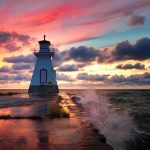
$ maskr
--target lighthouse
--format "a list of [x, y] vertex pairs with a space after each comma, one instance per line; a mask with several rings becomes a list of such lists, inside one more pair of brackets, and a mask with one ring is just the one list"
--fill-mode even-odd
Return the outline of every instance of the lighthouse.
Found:
[[34, 54], [36, 58], [36, 62], [32, 77], [29, 88], [28, 93], [34, 94], [43, 94], [58, 93], [58, 87], [56, 79], [56, 72], [53, 67], [52, 60], [52, 59], [54, 56], [54, 49], [50, 47], [51, 45], [50, 41], [48, 41], [45, 39], [46, 37], [44, 34], [44, 40], [39, 41], [39, 51], [35, 52], [34, 53]]

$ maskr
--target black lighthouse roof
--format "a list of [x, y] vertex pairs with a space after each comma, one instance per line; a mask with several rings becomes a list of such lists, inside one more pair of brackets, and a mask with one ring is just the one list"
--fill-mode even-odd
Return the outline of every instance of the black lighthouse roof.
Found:
[[44, 35], [44, 40], [39, 41], [39, 44], [46, 43], [50, 45], [51, 45], [51, 42], [46, 40], [45, 37], [46, 39], [46, 35]]

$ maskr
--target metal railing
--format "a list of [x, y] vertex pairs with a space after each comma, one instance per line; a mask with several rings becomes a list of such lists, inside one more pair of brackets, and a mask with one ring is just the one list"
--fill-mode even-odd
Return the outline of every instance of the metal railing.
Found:
[[[45, 51], [45, 52], [43, 50], [42, 53], [48, 53], [47, 52], [54, 53], [54, 49], [50, 48], [52, 49], [49, 49], [49, 51]], [[40, 50], [34, 50], [36, 49], [33, 50], [34, 52], [35, 53], [42, 52]]]

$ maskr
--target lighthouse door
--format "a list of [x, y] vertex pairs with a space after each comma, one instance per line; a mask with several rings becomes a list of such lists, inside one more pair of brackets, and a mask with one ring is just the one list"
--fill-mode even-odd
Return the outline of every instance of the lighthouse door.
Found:
[[40, 83], [43, 84], [47, 83], [47, 70], [45, 69], [41, 69], [40, 72]]

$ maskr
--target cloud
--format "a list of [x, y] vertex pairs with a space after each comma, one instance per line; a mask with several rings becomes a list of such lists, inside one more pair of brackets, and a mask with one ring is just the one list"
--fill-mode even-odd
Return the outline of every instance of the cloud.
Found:
[[35, 58], [34, 55], [18, 55], [20, 56], [16, 56], [12, 57], [14, 56], [11, 57], [7, 57], [3, 58], [4, 63], [5, 62], [12, 63], [31, 63], [35, 62]]
[[[99, 0], [90, 0], [86, 1], [81, 1], [77, 3], [75, 2], [77, 1], [63, 1], [58, 4], [57, 2], [53, 2], [54, 5], [51, 5], [51, 2], [45, 2], [46, 5], [45, 5], [44, 9], [40, 9], [43, 7], [38, 8], [37, 10], [31, 9], [30, 11], [23, 14], [22, 18], [20, 18], [22, 24], [22, 22], [23, 22], [29, 25], [36, 26], [44, 25], [45, 24], [52, 23], [55, 21], [66, 20], [72, 18], [73, 18], [76, 16], [80, 17], [80, 18], [84, 16], [88, 13], [89, 15], [89, 13], [87, 10], [86, 12], [81, 8], [91, 8], [91, 6], [95, 5], [101, 2], [101, 4], [103, 0], [102, 0], [99, 2]], [[41, 5], [39, 4], [41, 3], [36, 1], [36, 5]], [[54, 6], [56, 7], [53, 7]]]
[[109, 79], [109, 82], [115, 83], [119, 83], [117, 84], [121, 83], [131, 85], [150, 85], [150, 73], [146, 72], [142, 74], [136, 74], [125, 77], [124, 75], [119, 75], [121, 76], [117, 75], [113, 76]]
[[6, 49], [12, 52], [12, 51], [16, 51], [20, 49], [21, 47], [22, 46], [18, 46], [13, 42], [11, 43], [10, 43], [6, 45], [5, 46]]
[[140, 80], [139, 79], [138, 77], [137, 79], [137, 75], [134, 75], [126, 77], [123, 75], [116, 75], [112, 76], [109, 80], [109, 82], [114, 83], [127, 83], [125, 84], [133, 83], [134, 81], [134, 83]]
[[[110, 63], [118, 61], [129, 60], [146, 60], [150, 58], [150, 39], [148, 38], [143, 38], [139, 40], [134, 44], [132, 44], [128, 41], [124, 41], [120, 43], [117, 44], [115, 48], [111, 49], [111, 50], [107, 48], [103, 49], [100, 50], [92, 47], [81, 46], [77, 47], [73, 47], [68, 50], [61, 52], [57, 50], [56, 51], [56, 60], [55, 60], [57, 63], [58, 71], [78, 71], [79, 69], [84, 67], [84, 66], [92, 64], [93, 62], [102, 63]], [[116, 75], [117, 76], [105, 75], [90, 75], [86, 73], [81, 73], [77, 75], [77, 79], [79, 80], [86, 81], [92, 81], [96, 82], [97, 81], [109, 83], [134, 83], [136, 80], [138, 84], [142, 83], [142, 79], [140, 78], [143, 78], [146, 84], [146, 78], [150, 74], [146, 74], [142, 76], [135, 75], [131, 77], [120, 76]], [[13, 63], [12, 68], [12, 70], [9, 70], [9, 67], [4, 66], [0, 68], [1, 73], [2, 72], [8, 72], [13, 75], [13, 74], [19, 75], [19, 72], [19, 71], [24, 70], [30, 70], [32, 69], [31, 64], [36, 61], [34, 55], [18, 55], [20, 56], [6, 57], [2, 60], [8, 63]], [[137, 64], [123, 64], [116, 66], [119, 69], [144, 69], [145, 67], [144, 65], [140, 63], [135, 63]], [[58, 73], [57, 79], [62, 81], [66, 81], [71, 82], [75, 80], [71, 77], [65, 74], [60, 74]], [[76, 62], [73, 64], [64, 65], [60, 66], [65, 62], [70, 62], [68, 61], [73, 60]], [[18, 79], [13, 76], [12, 79], [17, 80], [15, 79]], [[20, 80], [23, 79], [25, 78], [21, 77], [20, 77]], [[138, 76], [141, 80], [139, 82]], [[19, 76], [18, 77], [19, 80]]]
[[25, 81], [30, 81], [31, 79], [32, 78], [28, 75], [22, 74], [12, 75], [8, 74], [10, 75], [0, 76], [0, 80], [7, 81], [15, 81], [13, 80], [18, 81], [22, 80]]
[[59, 67], [58, 70], [59, 71], [66, 72], [69, 71], [67, 72], [73, 71], [77, 71], [81, 68], [87, 65], [85, 64], [75, 64], [71, 65], [64, 65]]
[[25, 63], [21, 64], [23, 63], [19, 64], [21, 63], [17, 64], [13, 64], [12, 67], [4, 66], [0, 67], [0, 73], [3, 74], [4, 77], [6, 74], [12, 75], [15, 74], [13, 75], [18, 75], [22, 73], [23, 71], [24, 70], [29, 71], [33, 70], [33, 65], [29, 64], [23, 64]]
[[63, 72], [68, 71], [78, 71], [79, 67], [78, 69], [77, 66], [73, 65], [63, 65], [62, 67], [61, 65], [58, 69], [58, 71], [65, 71]]
[[113, 51], [112, 50], [111, 56], [112, 56], [111, 60], [115, 61], [126, 60], [145, 60], [150, 59], [150, 38], [142, 38], [138, 40], [137, 41], [135, 44], [132, 44], [128, 41], [124, 41], [120, 43], [118, 43]]
[[127, 77], [123, 75], [112, 75], [114, 76], [108, 75], [100, 75], [98, 74], [92, 75], [85, 73], [80, 73], [77, 75], [77, 79], [85, 81], [94, 82], [98, 82], [96, 83], [102, 82], [104, 84], [118, 84], [133, 85], [150, 85], [150, 73], [146, 72], [142, 74], [136, 74], [128, 76]]
[[67, 59], [71, 59], [70, 58], [78, 62], [91, 62], [95, 60], [97, 56], [98, 57], [100, 55], [99, 50], [92, 47], [80, 46], [78, 47], [73, 47], [69, 50], [67, 54], [68, 54], [68, 55]]
[[[77, 62], [87, 63], [89, 64], [93, 62], [102, 63], [110, 63], [118, 61], [129, 60], [137, 60], [141, 61], [142, 60], [146, 60], [150, 59], [150, 38], [142, 38], [138, 40], [137, 40], [135, 44], [131, 44], [128, 40], [121, 42], [117, 44], [116, 45], [114, 49], [107, 48], [103, 49], [97, 49], [93, 47], [80, 46], [78, 47], [73, 47], [68, 50], [63, 51], [58, 54], [61, 59], [58, 60], [62, 62], [65, 61], [73, 60]], [[138, 66], [137, 67], [138, 69]]]
[[20, 70], [15, 70], [11, 69], [9, 73], [10, 74], [17, 74], [15, 75], [20, 74]]
[[56, 79], [62, 81], [66, 81], [70, 82], [74, 81], [74, 79], [67, 75], [60, 73], [58, 73], [56, 77]]
[[30, 64], [14, 64], [13, 66], [12, 64], [12, 69], [17, 70], [25, 70], [32, 69], [33, 66]]
[[[146, 7], [149, 7], [150, 3], [150, 2], [146, 1], [136, 2], [127, 2], [126, 4], [120, 3], [116, 1], [116, 4], [115, 2], [111, 2], [113, 3], [111, 8], [106, 10], [108, 11], [106, 13], [105, 11], [101, 13], [98, 14], [96, 20], [94, 17], [94, 19], [85, 21], [78, 23], [75, 22], [75, 23], [71, 25], [75, 26], [82, 26], [93, 25], [103, 23], [103, 22], [112, 20], [119, 17], [123, 17], [128, 15], [135, 14], [136, 11], [139, 10], [140, 10]], [[145, 17], [143, 16], [135, 15], [131, 17], [128, 24], [131, 26], [139, 25], [143, 25], [145, 21]], [[120, 5], [118, 8], [117, 5]], [[102, 7], [104, 6], [102, 5], [101, 5]], [[115, 4], [116, 6], [116, 7], [114, 6]], [[103, 9], [104, 8], [100, 9], [103, 10]]]
[[128, 24], [129, 26], [133, 26], [144, 25], [146, 18], [147, 17], [143, 16], [135, 15], [137, 16], [132, 16], [129, 20]]
[[4, 76], [0, 76], [0, 80], [11, 80], [12, 78], [11, 79], [10, 75], [6, 75]]
[[18, 70], [14, 70], [10, 67], [6, 66], [2, 66], [1, 68], [0, 66], [0, 71], [1, 75], [3, 73], [5, 74], [2, 76], [6, 76], [6, 74], [19, 74]]
[[[56, 28], [62, 33], [67, 30], [65, 33], [66, 44], [68, 42], [76, 42], [93, 39], [97, 35], [102, 33], [101, 29], [103, 29], [103, 32], [106, 32], [109, 27], [110, 31], [112, 26], [112, 29], [114, 25], [109, 26], [112, 24], [112, 19], [120, 18], [124, 19], [124, 16], [134, 14], [138, 11], [150, 6], [150, 2], [146, 0], [142, 1], [135, 0], [134, 2], [130, 1], [125, 2], [119, 1], [113, 1], [95, 0], [79, 1], [78, 3], [75, 1], [66, 1], [62, 0], [60, 3], [47, 1], [41, 7], [40, 1], [38, 1], [27, 2], [26, 3], [22, 2], [18, 2], [15, 5], [9, 2], [4, 3], [0, 4], [4, 11], [1, 12], [2, 16], [6, 16], [6, 12], [10, 18], [4, 21], [4, 19], [1, 20], [2, 23], [6, 24], [5, 28], [9, 27], [9, 30], [15, 29], [19, 31], [19, 30], [24, 32], [26, 31], [34, 33], [38, 33], [43, 24], [45, 31], [50, 26], [49, 30], [55, 30]], [[74, 36], [75, 41], [69, 37], [71, 36], [66, 36], [67, 33], [71, 34], [73, 30], [78, 32], [76, 32], [78, 36]], [[89, 30], [83, 27], [72, 27], [72, 25], [85, 25], [85, 27], [88, 25], [94, 25]], [[59, 34], [60, 38], [59, 37], [58, 44], [62, 39], [64, 34]], [[100, 27], [95, 29], [95, 25], [99, 23]], [[4, 6], [9, 6], [9, 10], [4, 9]], [[82, 29], [83, 34], [79, 34]], [[108, 23], [108, 28], [106, 25]], [[87, 38], [88, 34], [90, 36]], [[22, 9], [18, 8], [22, 7]], [[80, 28], [79, 30], [76, 28]], [[10, 19], [13, 18], [17, 19]], [[37, 26], [37, 28], [34, 27]], [[85, 9], [82, 8], [87, 8]]]
[[28, 75], [23, 74], [19, 74], [13, 77], [13, 80], [17, 80], [30, 81], [31, 79], [32, 78]]
[[53, 59], [53, 63], [54, 67], [61, 65], [63, 62], [64, 56], [63, 52], [59, 52], [59, 50], [55, 48], [54, 47], [55, 55]]
[[21, 46], [18, 46], [18, 42], [19, 42], [23, 45], [29, 45], [30, 43], [30, 42], [34, 39], [30, 38], [30, 36], [22, 34], [19, 34], [15, 32], [10, 32], [0, 31], [0, 46], [10, 51], [15, 51], [21, 48]]
[[[66, 15], [69, 10], [69, 6], [65, 5], [67, 6], [61, 6], [58, 8], [52, 9], [54, 10], [50, 9], [46, 10], [43, 12], [40, 11], [40, 14], [39, 12], [37, 13], [36, 11], [35, 15], [31, 15], [30, 13], [25, 14], [25, 17], [23, 17], [21, 22], [24, 22], [28, 24], [28, 25], [32, 25], [36, 26], [35, 25], [37, 26], [49, 23], [55, 21], [64, 17], [64, 15]], [[35, 12], [31, 12], [32, 14]]]
[[101, 75], [95, 74], [97, 75], [90, 75], [86, 73], [80, 73], [77, 75], [77, 79], [81, 80], [90, 81], [95, 81], [93, 82], [101, 81], [105, 81], [109, 75]]
[[6, 73], [9, 72], [10, 72], [11, 68], [10, 68], [6, 66], [2, 66], [1, 68], [0, 66], [0, 72], [1, 72], [5, 73], [6, 71]]
[[[57, 66], [61, 65], [64, 62], [71, 60], [73, 60], [79, 63], [81, 63], [85, 65], [88, 65], [94, 62], [101, 63], [110, 63], [119, 61], [134, 60], [142, 61], [150, 59], [150, 38], [142, 38], [138, 40], [137, 40], [135, 44], [132, 44], [127, 40], [116, 44], [115, 48], [110, 48], [98, 49], [93, 47], [81, 46], [77, 47], [73, 47], [69, 49], [62, 52], [57, 51], [56, 54], [56, 62]], [[141, 67], [142, 70], [142, 66], [139, 66], [139, 64], [136, 64], [133, 68], [137, 69]]]
[[[93, 15], [99, 18], [103, 18], [100, 20], [109, 20], [117, 17], [121, 17], [127, 15], [132, 14], [138, 10], [142, 9], [149, 6], [150, 4], [148, 1], [129, 2], [123, 3], [125, 2], [115, 1], [109, 2], [102, 0], [89, 0], [85, 1], [81, 1], [77, 3], [74, 1], [67, 1], [63, 2], [63, 1], [58, 4], [54, 2], [54, 8], [49, 1], [45, 2], [46, 5], [45, 5], [44, 9], [37, 7], [37, 9], [38, 10], [31, 9], [26, 12], [23, 13], [19, 19], [19, 22], [21, 19], [21, 23], [23, 22], [33, 26], [38, 25], [36, 26], [47, 24], [56, 21], [64, 20], [64, 22], [68, 19], [70, 23], [74, 22], [74, 18], [76, 18], [84, 20], [83, 17], [86, 18], [87, 22], [88, 23], [81, 23], [81, 25], [84, 24], [90, 24], [97, 23], [97, 21], [89, 21], [88, 19], [94, 18]], [[37, 6], [39, 5], [39, 1], [37, 1], [36, 4]], [[75, 19], [75, 23], [79, 20]], [[84, 11], [83, 8], [87, 8]], [[95, 6], [100, 6], [98, 7]]]
[[70, 67], [70, 66], [66, 66], [60, 67], [60, 66], [63, 62], [67, 62], [68, 61], [73, 60], [79, 63], [76, 67], [75, 66], [71, 66], [71, 67], [76, 68], [77, 67], [81, 68], [89, 64], [97, 59], [99, 59], [99, 57], [102, 57], [100, 53], [99, 49], [97, 49], [93, 47], [80, 46], [78, 47], [73, 47], [69, 49], [62, 52], [59, 52], [57, 49], [55, 52], [55, 58], [53, 60], [54, 66], [59, 66], [60, 71], [61, 70], [63, 69], [68, 70], [63, 67]]
[[101, 37], [100, 35], [96, 36], [98, 35], [94, 36], [85, 36], [84, 38], [84, 36], [76, 38], [77, 39], [70, 40], [70, 38], [67, 42], [63, 42], [56, 44], [59, 46], [63, 45], [76, 43], [81, 42], [93, 40], [102, 38]]
[[145, 65], [144, 65], [140, 63], [135, 63], [137, 64], [124, 64], [126, 65], [121, 64], [115, 67], [118, 69], [125, 69], [123, 70], [130, 69], [135, 69], [144, 70], [145, 69]]

